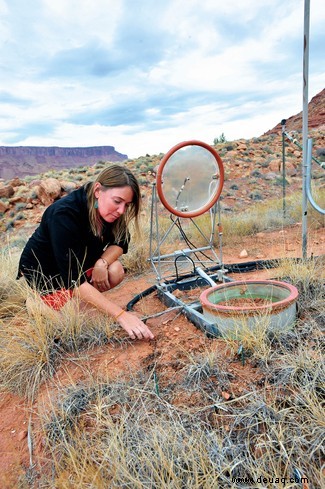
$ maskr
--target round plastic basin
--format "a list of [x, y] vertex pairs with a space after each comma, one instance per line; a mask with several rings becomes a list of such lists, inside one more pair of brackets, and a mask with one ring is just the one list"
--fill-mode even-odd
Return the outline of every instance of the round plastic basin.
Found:
[[214, 286], [204, 291], [200, 296], [200, 300], [202, 307], [204, 316], [211, 322], [217, 326], [222, 336], [237, 339], [247, 327], [251, 330], [265, 324], [268, 326], [265, 329], [277, 332], [291, 329], [294, 325], [296, 318], [298, 291], [294, 286], [284, 282], [269, 280], [256, 281], [250, 280], [248, 281], [236, 281]]

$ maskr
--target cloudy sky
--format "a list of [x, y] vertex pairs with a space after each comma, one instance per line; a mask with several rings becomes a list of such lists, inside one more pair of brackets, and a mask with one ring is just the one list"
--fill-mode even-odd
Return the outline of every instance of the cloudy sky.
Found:
[[[163, 153], [179, 142], [197, 138], [209, 144], [223, 133], [228, 140], [259, 136], [285, 118], [300, 112], [303, 107], [303, 64], [304, 0], [14, 0], [0, 0], [0, 145], [64, 146], [68, 147], [110, 145], [120, 152], [134, 158], [142, 155]], [[325, 13], [324, 0], [310, 0], [309, 72], [308, 93], [309, 100], [325, 87]]]

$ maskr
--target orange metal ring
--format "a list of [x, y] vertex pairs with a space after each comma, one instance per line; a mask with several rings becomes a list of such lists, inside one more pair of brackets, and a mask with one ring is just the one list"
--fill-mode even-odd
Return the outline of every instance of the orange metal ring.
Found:
[[[173, 214], [179, 217], [191, 218], [201, 215], [207, 211], [217, 202], [222, 190], [224, 182], [224, 168], [222, 160], [213, 147], [203, 142], [196, 140], [191, 140], [189, 141], [182, 142], [176, 145], [167, 152], [162, 159], [159, 165], [157, 172], [156, 180], [157, 192], [160, 199], [165, 208], [169, 210]], [[169, 158], [178, 150], [186, 146], [190, 146], [195, 145], [200, 146], [208, 150], [215, 158], [217, 162], [219, 170], [219, 185], [218, 190], [211, 200], [207, 202], [208, 203], [199, 209], [191, 212], [183, 212], [173, 208], [167, 201], [165, 198], [162, 187], [162, 176], [163, 170]]]

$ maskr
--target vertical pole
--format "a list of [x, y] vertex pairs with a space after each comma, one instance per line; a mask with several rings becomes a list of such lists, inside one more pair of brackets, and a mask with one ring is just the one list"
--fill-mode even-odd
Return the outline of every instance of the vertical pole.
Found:
[[149, 251], [150, 259], [152, 262], [153, 250], [153, 237], [154, 227], [153, 223], [154, 219], [154, 206], [156, 201], [155, 188], [155, 182], [152, 186], [151, 206], [150, 215], [150, 232]]
[[310, 0], [305, 0], [304, 5], [304, 32], [303, 55], [303, 172], [302, 179], [303, 177], [302, 200], [302, 255], [303, 259], [307, 259], [307, 208], [308, 204], [307, 191], [307, 150], [308, 128], [308, 80], [309, 58], [309, 35], [310, 13]]
[[221, 207], [219, 199], [217, 203], [218, 219], [218, 228], [219, 246], [220, 262], [222, 269], [224, 269], [223, 258], [223, 252], [222, 243], [223, 231], [221, 221]]
[[286, 179], [285, 158], [285, 127], [286, 121], [284, 118], [281, 122], [282, 130], [282, 171], [283, 191], [283, 218], [285, 221], [286, 217]]

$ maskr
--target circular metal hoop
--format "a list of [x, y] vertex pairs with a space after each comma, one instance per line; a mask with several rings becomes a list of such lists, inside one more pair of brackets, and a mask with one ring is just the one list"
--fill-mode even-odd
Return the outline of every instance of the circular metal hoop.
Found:
[[201, 215], [210, 209], [217, 201], [222, 191], [224, 180], [224, 169], [222, 160], [216, 151], [209, 145], [203, 142], [195, 140], [191, 140], [177, 144], [166, 153], [159, 165], [156, 178], [157, 192], [160, 199], [165, 208], [178, 217], [192, 218]]

